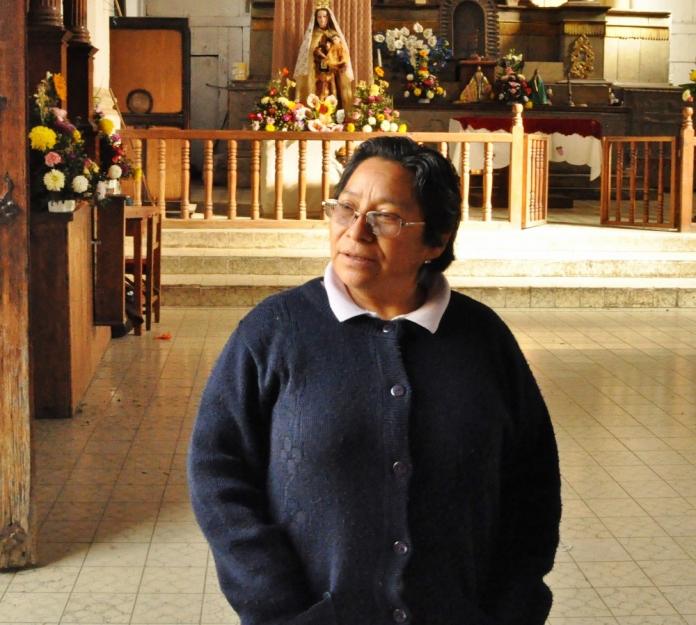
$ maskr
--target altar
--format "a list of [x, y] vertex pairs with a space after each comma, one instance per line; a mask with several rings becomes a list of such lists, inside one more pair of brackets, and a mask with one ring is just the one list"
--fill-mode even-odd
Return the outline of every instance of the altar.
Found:
[[[586, 165], [590, 167], [589, 180], [595, 180], [600, 176], [602, 161], [601, 125], [596, 119], [580, 118], [535, 118], [523, 117], [523, 125], [526, 133], [541, 133], [549, 135], [549, 162], [566, 162], [572, 165]], [[461, 116], [449, 119], [449, 132], [510, 132], [512, 119], [503, 117], [467, 116]], [[508, 166], [510, 161], [510, 147], [506, 144], [493, 144], [493, 168], [498, 169]], [[480, 143], [472, 143], [470, 147], [470, 169], [475, 170], [483, 169], [484, 155], [484, 145]], [[459, 163], [460, 157], [459, 145], [452, 143], [450, 152], [453, 163]]]

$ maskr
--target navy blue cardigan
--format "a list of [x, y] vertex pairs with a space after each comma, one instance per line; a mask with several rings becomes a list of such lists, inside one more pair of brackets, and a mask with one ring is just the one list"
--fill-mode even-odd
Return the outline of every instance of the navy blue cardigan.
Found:
[[556, 446], [549, 415], [528, 366], [508, 328], [489, 308], [455, 292], [435, 335], [409, 321], [386, 322], [363, 315], [340, 324], [331, 312], [323, 285], [319, 279], [265, 300], [243, 319], [222, 352], [204, 392], [190, 447], [189, 478], [194, 511], [213, 551], [222, 590], [245, 625], [377, 625], [399, 623], [422, 625], [543, 625], [551, 605], [551, 593], [541, 578], [552, 569], [560, 519], [560, 479]]

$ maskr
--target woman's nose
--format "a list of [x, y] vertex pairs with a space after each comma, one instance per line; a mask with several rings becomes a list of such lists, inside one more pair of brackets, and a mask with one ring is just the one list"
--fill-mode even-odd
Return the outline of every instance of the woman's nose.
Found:
[[358, 240], [370, 241], [374, 240], [375, 236], [372, 231], [371, 227], [367, 221], [366, 213], [355, 213], [351, 224], [348, 228], [347, 231], [350, 236]]

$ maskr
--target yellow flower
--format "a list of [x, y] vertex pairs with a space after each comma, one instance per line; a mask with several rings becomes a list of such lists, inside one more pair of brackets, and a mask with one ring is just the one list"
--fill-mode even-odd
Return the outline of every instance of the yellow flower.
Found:
[[414, 88], [413, 92], [415, 96], [420, 96], [422, 92], [422, 91], [419, 87], [415, 87], [417, 88]]
[[403, 133], [405, 133], [407, 130], [407, 125], [404, 123], [403, 123], [399, 125], [398, 132]]
[[383, 77], [385, 73], [382, 67], [380, 66], [378, 66], [374, 68], [374, 73], [380, 78], [382, 78]]
[[355, 126], [354, 124], [349, 122], [346, 126], [346, 128], [345, 128], [347, 132], [354, 132], [355, 130]]
[[275, 125], [271, 123], [265, 126], [265, 130], [269, 132], [274, 132], [276, 129]]
[[102, 118], [99, 122], [98, 126], [100, 131], [109, 137], [113, 133], [114, 129], [114, 124], [110, 119], [106, 118]]
[[57, 135], [53, 130], [45, 126], [40, 126], [33, 127], [28, 136], [30, 140], [32, 149], [43, 151], [49, 150], [53, 148], [57, 141]]
[[436, 88], [436, 92], [438, 95], [442, 95], [444, 91], [443, 87], [439, 86]]
[[419, 55], [424, 58], [428, 56], [428, 54], [429, 54], [427, 49], [422, 49], [419, 51]]
[[380, 95], [379, 94], [379, 86], [376, 84], [372, 84], [370, 88], [370, 90], [369, 95], [374, 96]]
[[696, 82], [696, 69], [694, 69], [690, 71], [689, 78], [692, 82]]
[[82, 136], [79, 130], [75, 129], [72, 134], [72, 137], [75, 142], [79, 142], [82, 140]]
[[67, 97], [67, 88], [65, 79], [61, 73], [57, 73], [53, 75], [53, 82], [56, 93], [60, 100], [65, 101]]
[[533, 101], [529, 100], [524, 104], [524, 108], [527, 109], [532, 109], [534, 105]]
[[383, 113], [379, 113], [376, 117], [379, 122], [383, 121], [385, 119], [385, 115]]

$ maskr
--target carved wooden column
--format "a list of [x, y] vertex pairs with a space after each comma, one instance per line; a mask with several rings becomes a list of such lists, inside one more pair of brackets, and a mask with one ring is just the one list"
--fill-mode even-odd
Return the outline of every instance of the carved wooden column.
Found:
[[83, 134], [90, 156], [94, 156], [94, 144], [92, 128], [89, 122], [93, 107], [93, 59], [97, 49], [91, 45], [90, 34], [87, 28], [87, 18], [88, 4], [87, 0], [62, 0], [65, 27], [72, 35], [68, 45], [67, 68], [67, 85], [70, 96], [68, 106], [68, 115]]
[[[55, 73], [66, 73], [67, 67], [67, 43], [71, 35], [64, 30], [61, 6], [61, 0], [31, 0], [27, 17], [28, 44], [27, 65], [27, 84], [29, 93], [34, 93], [38, 82], [45, 77], [46, 70]], [[64, 101], [63, 106], [68, 104]]]

